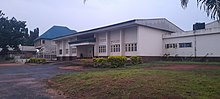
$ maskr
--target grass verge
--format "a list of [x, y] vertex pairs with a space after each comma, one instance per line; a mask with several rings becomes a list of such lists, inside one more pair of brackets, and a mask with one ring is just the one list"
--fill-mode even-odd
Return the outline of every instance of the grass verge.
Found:
[[[176, 71], [172, 70], [147, 70], [140, 67], [138, 69], [136, 65], [136, 68], [131, 68], [109, 69], [105, 69], [105, 71], [89, 71], [76, 74], [59, 75], [51, 79], [55, 84], [49, 86], [54, 89], [61, 90], [66, 93], [72, 97], [77, 98], [102, 99], [116, 98], [117, 99], [138, 98], [142, 99], [148, 98], [152, 99], [156, 98], [170, 98], [177, 99], [186, 98], [193, 99], [197, 98], [210, 99], [220, 99], [220, 70], [186, 70], [182, 71], [180, 70]], [[157, 64], [165, 65], [169, 63], [157, 62], [159, 63], [151, 63], [149, 66]]]

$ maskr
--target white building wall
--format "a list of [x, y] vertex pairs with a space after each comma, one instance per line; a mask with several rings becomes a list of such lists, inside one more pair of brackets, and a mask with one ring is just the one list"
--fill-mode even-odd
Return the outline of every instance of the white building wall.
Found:
[[[120, 42], [120, 30], [115, 30], [117, 31], [111, 31], [110, 34], [110, 46], [114, 44], [120, 44], [121, 40]], [[110, 52], [110, 56], [120, 56], [120, 52]]]
[[137, 47], [138, 52], [138, 56], [162, 56], [163, 54], [163, 43], [162, 36], [163, 34], [167, 34], [168, 32], [158, 30], [146, 27], [140, 26], [138, 28], [138, 32], [137, 37], [138, 35], [138, 40], [137, 44], [138, 43]]
[[106, 37], [107, 33], [103, 32], [104, 33], [97, 33], [98, 36], [97, 41], [98, 42], [97, 47], [97, 51], [96, 51], [99, 57], [100, 56], [107, 56], [107, 51], [104, 53], [99, 53], [99, 51], [98, 50], [100, 49], [98, 49], [100, 45], [101, 46], [106, 46], [107, 48], [107, 38]]
[[[162, 46], [165, 46], [165, 44], [176, 43], [178, 43], [178, 47], [175, 49], [167, 49], [163, 48], [164, 50], [164, 54], [170, 54], [170, 56], [182, 56], [186, 57], [195, 56], [195, 55], [198, 57], [220, 57], [220, 46], [218, 46], [220, 41], [220, 30], [218, 29], [206, 29], [208, 30], [203, 30], [195, 31], [195, 35], [194, 36], [193, 31], [191, 31], [183, 33], [175, 33], [169, 36], [165, 36], [164, 39], [164, 45]], [[189, 43], [187, 42], [192, 42], [192, 47], [188, 48], [179, 48], [179, 43]]]
[[[124, 29], [124, 44], [138, 43], [137, 42], [137, 27], [134, 27], [130, 28]], [[125, 51], [125, 56], [137, 56], [138, 54], [138, 52], [136, 51], [130, 52], [126, 51], [128, 52]]]
[[[195, 45], [194, 41], [194, 37], [183, 37], [181, 38], [176, 38], [164, 39], [163, 48], [164, 55], [165, 54], [169, 54], [171, 56], [181, 56], [188, 57], [193, 56], [195, 55], [194, 48], [194, 43]], [[190, 42], [192, 43], [192, 47], [186, 48], [179, 48], [179, 43], [190, 43]], [[165, 49], [165, 44], [172, 44], [175, 43], [177, 44], [177, 48], [173, 48]]]
[[220, 45], [219, 47], [220, 43], [219, 45], [220, 39], [220, 32], [219, 34], [207, 35], [198, 36], [197, 39], [197, 48], [196, 46], [197, 52], [197, 56], [198, 56], [202, 57], [207, 55], [207, 57], [220, 57]]

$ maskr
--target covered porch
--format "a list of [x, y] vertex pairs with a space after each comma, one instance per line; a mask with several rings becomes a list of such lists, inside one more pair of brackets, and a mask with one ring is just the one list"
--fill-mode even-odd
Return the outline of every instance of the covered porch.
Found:
[[94, 56], [94, 48], [96, 41], [96, 37], [95, 39], [93, 33], [92, 35], [90, 34], [91, 35], [80, 36], [82, 37], [77, 37], [77, 40], [75, 41], [69, 42], [69, 44], [71, 47], [75, 47], [76, 49], [76, 54], [77, 58], [93, 58]]

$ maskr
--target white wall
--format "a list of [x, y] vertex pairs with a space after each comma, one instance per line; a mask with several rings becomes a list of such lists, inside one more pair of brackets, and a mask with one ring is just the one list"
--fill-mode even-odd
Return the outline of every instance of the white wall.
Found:
[[[219, 44], [220, 40], [220, 32], [213, 33], [209, 33], [206, 31], [201, 32], [200, 30], [201, 33], [198, 33], [196, 32], [196, 39], [195, 38], [195, 36], [191, 35], [189, 36], [179, 36], [168, 38], [164, 38], [164, 45], [162, 46], [165, 46], [165, 44], [172, 43], [183, 43], [192, 42], [192, 47], [188, 48], [179, 48], [179, 47], [175, 49], [167, 49], [163, 48], [164, 50], [164, 54], [170, 54], [171, 56], [175, 56], [177, 54], [179, 56], [189, 57], [190, 56], [195, 56], [195, 53], [197, 57], [205, 57], [207, 54], [207, 57], [220, 57], [220, 48]], [[196, 41], [196, 45], [195, 43], [195, 39]], [[195, 48], [196, 46], [196, 50], [195, 52]], [[186, 33], [185, 35], [187, 35]]]
[[[134, 27], [130, 28], [124, 29], [124, 41], [125, 45], [127, 43], [137, 43], [137, 27]], [[125, 56], [137, 56], [138, 53], [136, 52], [138, 51], [128, 52], [125, 51]]]
[[163, 54], [163, 43], [162, 36], [163, 34], [167, 34], [168, 32], [158, 30], [146, 27], [140, 26], [138, 28], [138, 43], [137, 47], [139, 57], [140, 56], [162, 56]]
[[220, 39], [220, 32], [219, 34], [207, 35], [198, 36], [197, 39], [197, 56], [206, 56], [204, 55], [208, 54], [208, 57], [220, 57], [220, 45], [219, 47], [220, 43], [219, 45]]
[[[113, 44], [120, 44], [121, 40], [120, 42], [120, 30], [115, 30], [117, 31], [111, 31], [110, 34], [110, 45], [108, 46], [111, 46]], [[110, 56], [120, 56], [120, 52], [110, 52]]]
[[[194, 43], [195, 45], [194, 41], [194, 37], [191, 36], [189, 37], [176, 38], [164, 39], [163, 48], [164, 55], [165, 54], [170, 54], [170, 56], [177, 56], [175, 55], [180, 56], [185, 56], [187, 57], [194, 56], [195, 52], [194, 54]], [[179, 43], [189, 43], [192, 42], [192, 47], [188, 48], [179, 48]], [[165, 49], [165, 44], [171, 44], [173, 43], [177, 43], [177, 48], [173, 48]]]

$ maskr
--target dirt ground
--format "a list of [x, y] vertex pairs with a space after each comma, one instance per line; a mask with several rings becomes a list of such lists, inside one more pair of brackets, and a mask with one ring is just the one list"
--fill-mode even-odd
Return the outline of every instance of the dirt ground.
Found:
[[64, 67], [59, 67], [60, 69], [67, 70], [80, 71], [82, 71], [91, 70], [92, 68], [81, 66], [62, 66]]
[[220, 69], [220, 66], [210, 65], [167, 65], [165, 66], [156, 66], [148, 68], [149, 69], [156, 69], [171, 70], [187, 70], [202, 69]]
[[19, 63], [4, 63], [6, 64], [2, 63], [4, 64], [0, 64], [0, 67], [5, 66], [23, 66], [25, 64]]

